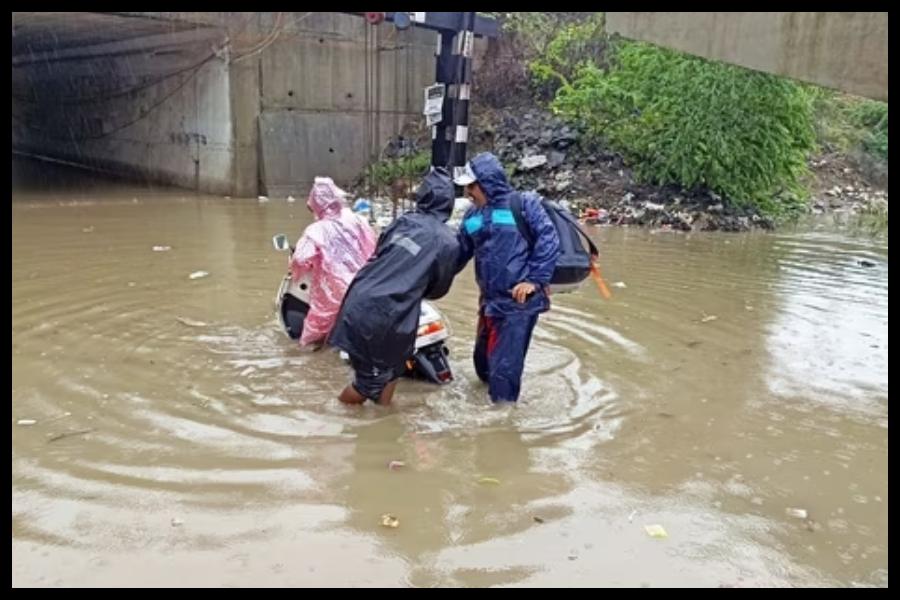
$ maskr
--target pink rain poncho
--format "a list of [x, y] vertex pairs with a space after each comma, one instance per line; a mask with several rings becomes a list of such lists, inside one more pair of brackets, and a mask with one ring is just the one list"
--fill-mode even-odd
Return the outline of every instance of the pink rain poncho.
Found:
[[345, 204], [345, 193], [329, 177], [316, 177], [307, 204], [317, 220], [308, 226], [297, 244], [291, 260], [292, 277], [296, 281], [308, 275], [310, 279], [310, 309], [305, 319], [299, 344], [306, 345], [324, 341], [334, 325], [346, 291], [357, 272], [366, 262], [376, 247], [376, 235], [367, 222], [352, 212]]

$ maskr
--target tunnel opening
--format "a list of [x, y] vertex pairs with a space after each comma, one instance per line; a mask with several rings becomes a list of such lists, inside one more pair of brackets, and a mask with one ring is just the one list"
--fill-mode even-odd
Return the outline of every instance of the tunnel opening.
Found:
[[[58, 166], [50, 171], [81, 169], [115, 181], [169, 185], [201, 191], [222, 191], [230, 186], [230, 163], [226, 155], [232, 138], [228, 104], [228, 69], [214, 52], [224, 33], [218, 28], [176, 20], [154, 19], [110, 13], [19, 13], [12, 13], [12, 151], [21, 172], [19, 182], [26, 182], [35, 160]], [[197, 163], [205, 166], [198, 178]], [[210, 137], [212, 143], [200, 143]]]

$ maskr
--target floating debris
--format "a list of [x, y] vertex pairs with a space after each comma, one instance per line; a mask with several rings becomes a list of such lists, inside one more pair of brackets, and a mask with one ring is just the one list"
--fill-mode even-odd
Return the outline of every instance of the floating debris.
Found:
[[258, 201], [261, 203], [269, 202], [269, 198], [266, 196], [261, 196], [258, 196]]
[[156, 245], [158, 246], [153, 246], [152, 250], [155, 252], [165, 252], [171, 250], [171, 246], [164, 246]]
[[195, 271], [189, 275], [189, 279], [193, 280], [206, 277], [209, 276], [209, 273], [205, 271]]
[[174, 516], [171, 520], [171, 525], [174, 527], [178, 527], [184, 524], [184, 521]]
[[532, 516], [533, 520], [537, 523], [543, 524], [545, 521], [544, 519], [538, 516]]
[[650, 537], [662, 539], [669, 537], [666, 531], [661, 525], [655, 524], [653, 525], [645, 525], [644, 528], [646, 532]]
[[194, 327], [204, 327], [208, 324], [204, 322], [181, 317], [176, 317], [177, 321], [187, 326]]
[[396, 470], [402, 468], [406, 466], [405, 462], [396, 460], [391, 460], [387, 467], [391, 470]]
[[612, 284], [613, 286], [614, 287], [623, 289], [627, 288], [626, 284], [624, 282], [620, 281]]
[[38, 422], [37, 421], [33, 419], [21, 419], [17, 421], [17, 425], [26, 426], [30, 426], [34, 425]]
[[798, 508], [787, 508], [785, 513], [789, 516], [800, 519], [808, 519], [808, 511], [804, 509]]
[[708, 316], [704, 316], [701, 320], [702, 323], [710, 322], [716, 320], [717, 320], [718, 317], [714, 315], [706, 315]]
[[381, 518], [381, 522], [382, 526], [389, 528], [398, 528], [400, 523], [398, 519], [394, 516], [389, 514], [384, 514]]
[[47, 442], [50, 443], [70, 437], [87, 434], [94, 431], [96, 429], [90, 428], [76, 431], [59, 434], [52, 437]]
[[498, 485], [500, 484], [500, 480], [492, 477], [481, 477], [476, 481], [480, 484], [489, 484]]

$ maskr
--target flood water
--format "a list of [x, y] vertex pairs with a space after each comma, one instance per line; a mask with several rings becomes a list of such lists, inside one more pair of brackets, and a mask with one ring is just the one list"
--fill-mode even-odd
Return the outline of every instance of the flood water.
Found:
[[[335, 399], [351, 373], [334, 352], [305, 353], [281, 334], [272, 303], [288, 259], [271, 248], [271, 235], [283, 231], [296, 240], [309, 218], [303, 201], [230, 199], [168, 189], [153, 190], [67, 175], [53, 166], [14, 162], [12, 217], [12, 582], [14, 586], [762, 586], [886, 586], [888, 582], [888, 240], [815, 224], [774, 234], [657, 233], [636, 229], [594, 228], [613, 299], [603, 300], [590, 280], [575, 294], [559, 295], [536, 329], [519, 407], [492, 408], [470, 362], [477, 297], [471, 266], [458, 277], [450, 294], [437, 304], [452, 323], [451, 354], [456, 380], [446, 388], [404, 380], [391, 407], [343, 408]], [[648, 536], [646, 525], [662, 525], [668, 538]], [[396, 530], [380, 525], [386, 512], [400, 520]]]

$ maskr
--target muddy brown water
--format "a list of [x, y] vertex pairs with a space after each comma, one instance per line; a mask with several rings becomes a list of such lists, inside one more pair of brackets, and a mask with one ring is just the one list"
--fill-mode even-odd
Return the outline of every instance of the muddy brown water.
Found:
[[[12, 565], [14, 586], [369, 586], [887, 586], [888, 240], [814, 224], [773, 234], [685, 234], [602, 228], [592, 230], [603, 251], [602, 268], [614, 297], [605, 302], [590, 282], [574, 294], [558, 296], [536, 330], [519, 407], [492, 408], [471, 364], [476, 294], [471, 267], [459, 276], [449, 296], [437, 303], [452, 324], [451, 355], [457, 380], [445, 388], [404, 380], [393, 409], [341, 407], [334, 398], [350, 375], [335, 352], [303, 353], [277, 329], [272, 300], [287, 261], [269, 242], [277, 231], [296, 239], [309, 217], [303, 203], [203, 196], [172, 189], [150, 189], [67, 174], [55, 167], [14, 162], [12, 217]], [[668, 538], [648, 536], [646, 525], [662, 525]], [[399, 528], [382, 527], [383, 514], [395, 515]]]

